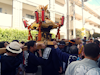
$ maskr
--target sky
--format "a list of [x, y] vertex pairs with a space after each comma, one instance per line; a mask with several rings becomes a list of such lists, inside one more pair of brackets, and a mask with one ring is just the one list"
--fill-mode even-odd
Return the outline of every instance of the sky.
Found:
[[93, 10], [98, 14], [100, 15], [100, 0], [88, 0], [88, 1], [84, 3], [86, 5]]
[[91, 0], [87, 1], [89, 4], [97, 6], [100, 6], [100, 0]]

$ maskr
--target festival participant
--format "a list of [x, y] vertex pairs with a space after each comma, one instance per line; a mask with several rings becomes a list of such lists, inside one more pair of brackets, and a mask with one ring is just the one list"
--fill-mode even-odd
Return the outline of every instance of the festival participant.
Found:
[[42, 57], [44, 60], [44, 65], [42, 65], [42, 75], [60, 75], [58, 74], [62, 72], [63, 71], [59, 68], [61, 67], [59, 58], [58, 57], [55, 49], [51, 47], [54, 47], [50, 45], [49, 45], [44, 49], [43, 53], [43, 57]]
[[3, 54], [5, 55], [1, 55], [1, 75], [15, 75], [16, 73], [16, 69], [20, 64], [22, 61], [22, 54], [19, 54], [23, 51], [22, 50], [20, 47], [19, 43], [15, 42], [11, 42], [6, 48], [6, 53]]
[[1, 42], [0, 43], [0, 48], [7, 48], [5, 47], [9, 44], [7, 42], [3, 41]]
[[58, 48], [63, 52], [66, 52], [66, 43], [64, 41], [60, 41], [58, 44]]
[[28, 50], [23, 52], [24, 57], [25, 61], [24, 59], [25, 71], [25, 75], [36, 75], [36, 73], [38, 69], [38, 65], [44, 64], [43, 63], [43, 62], [41, 50], [38, 50], [37, 52], [39, 53], [39, 57], [38, 57], [35, 55], [36, 49], [37, 51], [36, 46], [36, 42], [34, 41], [31, 41], [27, 42], [27, 44]]
[[83, 41], [83, 45], [85, 45], [87, 40], [85, 39], [88, 37], [83, 37], [85, 38], [81, 41]]
[[99, 46], [99, 41], [97, 40], [92, 41]]
[[78, 53], [80, 58], [82, 58], [84, 55], [83, 51], [84, 53], [84, 46], [82, 42], [82, 40], [80, 40], [78, 46], [77, 45], [78, 49]]
[[[58, 50], [59, 48], [62, 52], [66, 52], [67, 47], [66, 49], [66, 43], [64, 41], [60, 41], [58, 44]], [[65, 68], [66, 64], [66, 63], [60, 60], [61, 65], [62, 67], [61, 66], [62, 72], [62, 74], [65, 73], [66, 66]]]
[[78, 50], [77, 46], [74, 45], [69, 48], [70, 49], [69, 54], [61, 51], [58, 47], [56, 50], [57, 54], [60, 60], [66, 63], [66, 65], [64, 67], [65, 71], [67, 67], [71, 62], [72, 62], [77, 60], [78, 56]]
[[65, 75], [100, 75], [100, 68], [98, 66], [96, 61], [98, 60], [99, 56], [100, 49], [99, 48], [96, 44], [92, 43], [88, 43], [90, 44], [86, 44], [84, 48], [84, 50], [85, 58], [83, 60], [79, 61], [71, 62], [73, 63], [69, 64], [67, 69], [65, 73]]
[[71, 46], [76, 45], [74, 40], [69, 40], [69, 43], [67, 47], [66, 52], [69, 53], [70, 49]]
[[23, 41], [19, 42], [24, 45], [25, 45], [25, 42]]
[[[99, 41], [96, 39], [95, 38], [94, 42], [98, 47], [99, 45]], [[98, 63], [99, 69], [100, 67], [100, 57], [99, 57], [98, 61], [97, 65]], [[99, 48], [100, 48], [100, 47], [99, 47]]]

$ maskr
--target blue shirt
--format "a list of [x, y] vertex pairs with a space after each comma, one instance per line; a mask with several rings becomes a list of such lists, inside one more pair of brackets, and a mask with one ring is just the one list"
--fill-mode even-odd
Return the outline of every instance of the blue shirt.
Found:
[[50, 47], [51, 49], [51, 53], [50, 51], [49, 58], [48, 59], [44, 59], [44, 65], [42, 67], [42, 75], [59, 75], [59, 72], [58, 72], [60, 68], [61, 67], [59, 62], [61, 61], [59, 59], [57, 53], [55, 49]]
[[17, 55], [16, 57], [5, 55], [1, 55], [1, 75], [15, 75], [16, 73], [16, 69], [22, 62], [22, 54]]
[[27, 66], [25, 68], [25, 72], [28, 73], [36, 73], [38, 69], [38, 65], [42, 65], [43, 64], [43, 60], [42, 57], [38, 57], [33, 53], [29, 51], [28, 50], [29, 55], [27, 60], [28, 62], [27, 61]]

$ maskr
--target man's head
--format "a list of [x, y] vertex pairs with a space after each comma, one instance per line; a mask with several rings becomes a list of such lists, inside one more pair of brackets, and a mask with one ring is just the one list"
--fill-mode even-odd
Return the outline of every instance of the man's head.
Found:
[[69, 46], [75, 45], [75, 40], [69, 40]]
[[27, 45], [28, 49], [32, 51], [32, 52], [36, 51], [36, 41], [30, 41], [26, 43], [28, 44]]
[[11, 42], [18, 42], [19, 44], [19, 40], [14, 40]]
[[1, 42], [0, 43], [0, 48], [4, 48], [8, 45], [7, 42], [3, 41]]
[[99, 55], [100, 50], [99, 47], [100, 46], [98, 46], [94, 43], [88, 43], [90, 44], [86, 44], [84, 48], [84, 52], [85, 56], [86, 57], [90, 58], [95, 59], [97, 60]]
[[64, 41], [60, 41], [58, 44], [58, 46], [61, 50], [62, 49], [65, 47], [66, 43]]
[[87, 37], [84, 37], [85, 41]]
[[25, 42], [23, 41], [21, 41], [21, 44], [25, 44]]
[[8, 46], [7, 44], [6, 50], [8, 55], [12, 56], [16, 56], [23, 51], [22, 50], [20, 47], [20, 44], [17, 42], [11, 42]]
[[98, 40], [94, 40], [94, 43], [98, 45], [99, 47], [99, 41]]
[[77, 46], [71, 46], [70, 49], [69, 53], [72, 54], [77, 54], [78, 56], [78, 50]]

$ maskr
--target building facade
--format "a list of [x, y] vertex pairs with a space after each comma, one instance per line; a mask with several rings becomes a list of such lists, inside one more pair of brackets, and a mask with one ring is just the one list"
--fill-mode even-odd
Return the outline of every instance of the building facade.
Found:
[[[30, 24], [35, 21], [35, 16], [34, 12], [37, 10], [37, 6], [42, 5], [47, 5], [48, 3], [48, 8], [49, 12], [48, 14], [51, 20], [55, 22], [59, 22], [60, 19], [63, 14], [65, 18], [64, 24], [61, 28], [60, 30], [61, 38], [61, 39], [65, 39], [69, 37], [69, 39], [76, 38], [76, 29], [81, 29], [82, 27], [82, 15], [81, 2], [76, 0], [69, 0], [69, 2], [66, 1], [68, 0], [0, 0], [0, 27], [3, 28], [10, 28], [25, 29], [24, 24], [23, 26], [22, 18], [24, 18], [28, 20]], [[99, 31], [100, 27], [100, 22], [99, 24], [100, 18], [99, 20], [99, 15], [91, 9], [85, 5], [84, 12], [84, 17], [85, 23], [84, 28], [90, 31], [92, 29], [96, 30], [95, 31], [95, 32], [100, 33]], [[51, 29], [51, 33], [57, 34], [55, 33], [57, 33], [57, 29], [53, 29], [52, 31]], [[73, 3], [74, 1], [75, 5], [73, 7]], [[69, 31], [69, 36], [67, 35], [68, 33], [68, 29]], [[68, 26], [68, 22], [69, 24], [69, 29]], [[67, 14], [69, 11], [69, 15]], [[67, 9], [68, 7], [69, 9], [69, 10]], [[68, 19], [69, 16], [69, 21]], [[69, 7], [68, 5], [69, 3]]]

